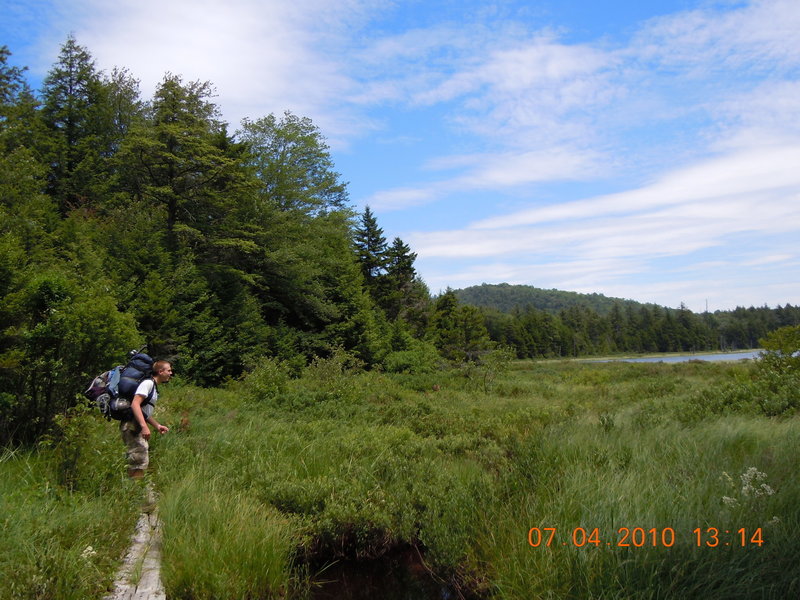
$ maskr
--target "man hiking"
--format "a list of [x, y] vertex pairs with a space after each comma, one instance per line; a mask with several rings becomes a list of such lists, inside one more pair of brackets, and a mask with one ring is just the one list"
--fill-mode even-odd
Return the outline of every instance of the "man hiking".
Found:
[[158, 384], [167, 383], [171, 378], [173, 373], [171, 364], [167, 361], [159, 360], [154, 363], [152, 369], [153, 376], [143, 380], [137, 388], [131, 403], [131, 408], [133, 415], [133, 420], [123, 420], [120, 424], [120, 431], [127, 450], [128, 472], [129, 477], [136, 479], [142, 478], [149, 463], [149, 441], [151, 434], [150, 425], [163, 435], [168, 432], [169, 428], [157, 422], [152, 416], [153, 410], [158, 398]]

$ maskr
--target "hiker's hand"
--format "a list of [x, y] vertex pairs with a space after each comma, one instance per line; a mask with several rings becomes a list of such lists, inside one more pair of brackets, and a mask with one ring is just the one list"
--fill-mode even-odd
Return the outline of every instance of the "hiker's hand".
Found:
[[141, 434], [143, 438], [143, 439], [148, 440], [150, 439], [151, 433], [149, 427], [146, 425], [144, 425], [141, 430]]
[[169, 431], [169, 429], [167, 426], [161, 425], [159, 424], [157, 427], [158, 432], [163, 435]]

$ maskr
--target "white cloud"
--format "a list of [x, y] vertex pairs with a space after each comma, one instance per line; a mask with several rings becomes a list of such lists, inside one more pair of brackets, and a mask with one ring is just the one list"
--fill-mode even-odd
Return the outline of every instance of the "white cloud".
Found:
[[[545, 148], [570, 142], [584, 147], [593, 136], [591, 111], [608, 104], [618, 93], [608, 74], [615, 61], [613, 55], [587, 45], [572, 45], [561, 43], [550, 35], [536, 35], [509, 47], [505, 40], [496, 40], [494, 48], [489, 48], [485, 57], [480, 56], [480, 62], [468, 65], [437, 85], [416, 94], [415, 100], [426, 105], [458, 101], [457, 107], [451, 118], [461, 127], [490, 140], [503, 140], [505, 146], [523, 148]], [[472, 62], [479, 60], [477, 54]]]
[[184, 76], [185, 80], [210, 80], [219, 91], [217, 101], [234, 128], [243, 117], [258, 118], [271, 112], [279, 114], [286, 110], [312, 117], [331, 138], [353, 135], [353, 131], [373, 124], [358, 117], [339, 100], [353, 91], [354, 85], [336, 51], [346, 41], [349, 27], [358, 27], [377, 6], [378, 2], [351, 0], [329, 3], [319, 0], [299, 0], [295, 2], [248, 0], [211, 1], [175, 0], [164, 2], [153, 0], [122, 0], [115, 2], [84, 0], [71, 5], [86, 15], [78, 24], [75, 32], [79, 42], [88, 47], [102, 68], [127, 67], [142, 83], [143, 93], [149, 97], [166, 71]]
[[761, 256], [754, 259], [741, 263], [745, 266], [757, 266], [781, 263], [785, 263], [791, 260], [795, 260], [798, 256], [791, 254], [778, 254], [776, 255], [771, 255]]
[[547, 151], [507, 152], [496, 154], [482, 154], [438, 157], [425, 165], [429, 170], [448, 170], [462, 168], [463, 172], [454, 175], [447, 179], [438, 180], [415, 187], [404, 187], [379, 191], [364, 202], [379, 210], [385, 211], [398, 210], [430, 203], [461, 191], [492, 190], [496, 191], [548, 181], [563, 180], [586, 180], [598, 172], [601, 156], [565, 147], [554, 147]]
[[[433, 277], [425, 277], [431, 286], [446, 280], [448, 285], [471, 285], [484, 282], [526, 283], [546, 287], [588, 292], [593, 291], [675, 306], [682, 300], [701, 310], [702, 296], [720, 307], [726, 302], [757, 303], [759, 295], [781, 293], [787, 302], [799, 292], [796, 284], [776, 283], [774, 275], [767, 279], [764, 267], [787, 267], [786, 277], [797, 270], [795, 254], [786, 252], [785, 240], [800, 231], [800, 173], [792, 168], [800, 161], [800, 144], [720, 157], [666, 175], [652, 185], [618, 194], [545, 207], [480, 221], [462, 230], [419, 232], [408, 237], [423, 264], [433, 265]], [[709, 274], [714, 274], [726, 287], [711, 286]], [[665, 271], [664, 260], [676, 261]], [[728, 260], [709, 259], [717, 253]], [[754, 247], [743, 240], [759, 240]], [[474, 263], [469, 268], [462, 265], [468, 260]], [[722, 297], [726, 292], [733, 300]]]

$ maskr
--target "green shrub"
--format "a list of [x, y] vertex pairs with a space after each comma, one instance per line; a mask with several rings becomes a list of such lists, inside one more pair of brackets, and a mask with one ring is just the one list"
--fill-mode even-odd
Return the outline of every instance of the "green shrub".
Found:
[[288, 371], [282, 363], [273, 358], [267, 357], [262, 357], [257, 362], [252, 370], [247, 374], [242, 383], [244, 394], [252, 400], [261, 401], [273, 400], [287, 391], [289, 379]]
[[418, 375], [419, 374], [431, 373], [437, 370], [440, 366], [442, 359], [435, 347], [430, 343], [425, 341], [413, 339], [409, 341], [409, 348], [405, 350], [393, 351], [388, 353], [383, 362], [385, 370], [390, 373], [402, 373]]

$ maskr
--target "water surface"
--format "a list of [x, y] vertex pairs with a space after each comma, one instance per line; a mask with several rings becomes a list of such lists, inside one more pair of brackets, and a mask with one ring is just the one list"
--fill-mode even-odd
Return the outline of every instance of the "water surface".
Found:
[[729, 352], [710, 354], [692, 354], [672, 355], [629, 358], [609, 359], [594, 361], [590, 362], [635, 362], [639, 363], [654, 362], [676, 363], [696, 360], [714, 362], [743, 360], [756, 358], [763, 350], [752, 350], [741, 352]]

